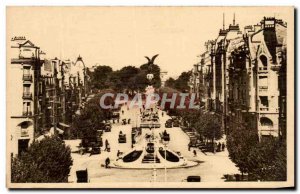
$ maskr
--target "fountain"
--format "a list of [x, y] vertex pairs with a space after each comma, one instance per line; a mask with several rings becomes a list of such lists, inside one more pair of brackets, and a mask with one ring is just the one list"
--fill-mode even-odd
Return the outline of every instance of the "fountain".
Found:
[[[158, 114], [157, 101], [153, 100], [149, 107], [145, 108], [141, 113], [141, 119], [139, 128], [141, 129], [140, 133], [136, 133], [136, 135], [132, 137], [135, 143], [132, 149], [128, 152], [117, 158], [113, 163], [114, 167], [119, 168], [144, 169], [177, 168], [194, 166], [198, 164], [197, 162], [189, 161], [180, 155], [180, 153], [177, 153], [168, 148], [167, 144], [170, 140], [170, 136], [161, 126]], [[149, 83], [145, 90], [145, 94], [148, 98], [148, 96], [154, 94], [155, 90], [151, 83], [154, 76], [151, 72], [147, 76]], [[151, 60], [147, 57], [150, 71], [151, 70], [154, 60], [158, 55], [155, 55]]]

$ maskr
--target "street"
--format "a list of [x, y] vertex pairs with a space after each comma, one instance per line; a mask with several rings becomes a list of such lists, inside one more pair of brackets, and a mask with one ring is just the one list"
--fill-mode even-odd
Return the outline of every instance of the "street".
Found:
[[[153, 169], [130, 169], [110, 168], [104, 168], [105, 159], [109, 157], [112, 163], [116, 158], [118, 150], [121, 152], [125, 153], [131, 150], [131, 127], [134, 127], [139, 120], [138, 117], [139, 113], [139, 109], [136, 108], [127, 110], [128, 109], [124, 106], [120, 109], [123, 110], [125, 114], [120, 114], [120, 120], [125, 119], [131, 119], [131, 124], [121, 125], [120, 123], [112, 124], [112, 128], [111, 132], [105, 132], [102, 137], [104, 142], [107, 139], [111, 147], [111, 152], [106, 152], [102, 146], [101, 154], [89, 156], [89, 154], [81, 155], [77, 153], [80, 140], [65, 140], [66, 144], [70, 146], [72, 151], [73, 164], [69, 178], [69, 182], [76, 182], [76, 171], [87, 169], [90, 182], [148, 182], [153, 181]], [[201, 176], [201, 182], [214, 182], [219, 181], [223, 182], [225, 179], [222, 178], [224, 174], [230, 174], [239, 173], [233, 162], [229, 159], [227, 150], [215, 154], [211, 153], [203, 153], [198, 149], [196, 148], [197, 156], [194, 156], [192, 147], [190, 151], [188, 151], [189, 136], [179, 127], [165, 128], [165, 121], [171, 118], [166, 114], [162, 117], [161, 110], [159, 112], [161, 127], [160, 129], [154, 129], [162, 131], [165, 130], [170, 134], [170, 141], [168, 147], [176, 152], [180, 152], [182, 156], [189, 160], [198, 162], [198, 165], [191, 167], [185, 167], [171, 169], [167, 169], [167, 182], [178, 182], [185, 181], [186, 177], [192, 175]], [[156, 181], [161, 182], [165, 181], [164, 173], [164, 169], [156, 169]], [[126, 135], [127, 141], [121, 144], [118, 143], [118, 137], [121, 130]]]

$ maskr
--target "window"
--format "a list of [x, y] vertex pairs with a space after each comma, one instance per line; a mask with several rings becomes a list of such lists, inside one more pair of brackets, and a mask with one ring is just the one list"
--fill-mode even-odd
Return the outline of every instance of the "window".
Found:
[[268, 87], [268, 77], [266, 76], [259, 76], [259, 84], [258, 82], [259, 86], [259, 89], [267, 89]]
[[26, 115], [24, 116], [31, 114], [31, 102], [23, 102], [23, 115]]
[[30, 86], [25, 86], [23, 87], [23, 91], [25, 94], [29, 94], [30, 92]]
[[26, 67], [28, 68], [24, 67], [23, 70], [23, 74], [26, 75], [30, 75], [30, 68]]
[[262, 65], [261, 67], [260, 65], [260, 70], [267, 70], [268, 63], [267, 58], [265, 55], [261, 55], [260, 58], [259, 58]]
[[266, 96], [260, 96], [261, 105], [265, 106], [263, 107], [268, 107], [268, 97]]
[[273, 126], [273, 124], [272, 120], [268, 119], [270, 118], [265, 117], [261, 117], [260, 120], [261, 125], [264, 126]]

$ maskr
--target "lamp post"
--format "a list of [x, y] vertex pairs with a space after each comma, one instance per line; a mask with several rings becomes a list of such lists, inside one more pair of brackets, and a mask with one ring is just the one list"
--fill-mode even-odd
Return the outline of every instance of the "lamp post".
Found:
[[164, 157], [165, 155], [164, 160], [165, 158], [164, 165], [164, 181], [167, 182], [167, 169], [166, 162], [167, 162], [166, 158], [167, 150], [166, 152], [167, 145], [169, 141], [166, 141], [164, 137], [162, 142], [164, 146]]

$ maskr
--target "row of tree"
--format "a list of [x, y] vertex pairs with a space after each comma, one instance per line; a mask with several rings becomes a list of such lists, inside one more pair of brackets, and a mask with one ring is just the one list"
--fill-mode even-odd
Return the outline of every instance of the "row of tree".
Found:
[[[85, 106], [80, 112], [80, 114], [76, 114], [71, 127], [70, 138], [74, 138], [78, 139], [79, 138], [96, 136], [97, 130], [102, 129], [103, 129], [104, 125], [103, 127], [104, 122], [110, 118], [112, 114], [113, 109], [105, 109], [100, 106], [100, 100], [102, 96], [106, 93], [114, 93], [114, 91], [109, 89], [105, 89], [107, 90], [103, 90], [97, 94], [85, 104]], [[114, 105], [114, 99], [111, 97], [106, 97], [104, 101], [105, 105]]]
[[178, 116], [182, 119], [183, 126], [193, 129], [196, 131], [201, 141], [209, 141], [214, 144], [214, 140], [220, 140], [223, 136], [223, 132], [222, 127], [221, 120], [219, 116], [211, 112], [204, 112], [200, 109], [170, 109], [168, 111], [171, 116]]
[[251, 130], [247, 130], [247, 127], [241, 126], [233, 129], [227, 137], [227, 147], [229, 152], [229, 156], [239, 169], [241, 171], [242, 175], [246, 173], [248, 174], [248, 179], [254, 181], [260, 180], [261, 181], [286, 181], [287, 175], [286, 141], [282, 139], [275, 137], [270, 137], [266, 139], [261, 139], [259, 142], [257, 131]]
[[190, 90], [189, 83], [188, 85], [191, 75], [191, 71], [187, 71], [189, 72], [182, 72], [180, 76], [176, 79], [175, 79], [171, 77], [165, 81], [165, 86], [168, 87], [178, 90], [180, 92], [188, 92]]
[[148, 63], [140, 66], [139, 68], [134, 66], [126, 66], [119, 70], [114, 71], [111, 67], [103, 65], [104, 66], [98, 66], [92, 71], [87, 71], [91, 79], [91, 89], [94, 90], [112, 89], [117, 92], [124, 92], [133, 93], [137, 91], [143, 91], [150, 83], [147, 78], [147, 74], [153, 74], [153, 78], [151, 83], [155, 88], [159, 88], [161, 84], [160, 73], [160, 67], [154, 64], [148, 64]]

